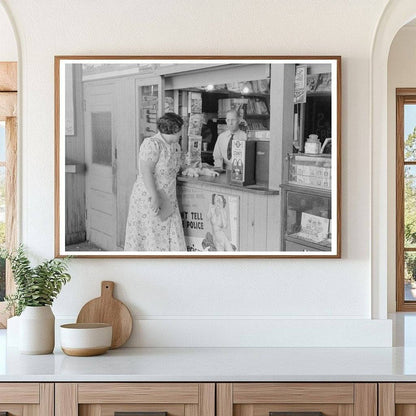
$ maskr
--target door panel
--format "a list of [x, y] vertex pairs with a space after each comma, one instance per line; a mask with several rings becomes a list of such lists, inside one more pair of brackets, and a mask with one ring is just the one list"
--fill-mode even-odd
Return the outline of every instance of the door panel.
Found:
[[85, 87], [85, 127], [86, 159], [86, 208], [87, 240], [104, 250], [117, 251], [116, 239], [117, 221], [117, 196], [116, 177], [117, 173], [116, 146], [117, 136], [115, 126], [115, 85], [111, 83], [101, 85], [89, 85]]

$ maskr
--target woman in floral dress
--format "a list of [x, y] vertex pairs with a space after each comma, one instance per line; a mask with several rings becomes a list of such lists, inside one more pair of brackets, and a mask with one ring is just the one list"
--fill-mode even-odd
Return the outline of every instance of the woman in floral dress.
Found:
[[181, 150], [179, 142], [183, 121], [181, 117], [174, 113], [167, 113], [157, 121], [158, 132], [155, 136], [145, 139], [139, 149], [139, 174], [132, 190], [126, 227], [125, 251], [186, 251], [185, 239], [176, 194], [176, 178], [181, 166]]

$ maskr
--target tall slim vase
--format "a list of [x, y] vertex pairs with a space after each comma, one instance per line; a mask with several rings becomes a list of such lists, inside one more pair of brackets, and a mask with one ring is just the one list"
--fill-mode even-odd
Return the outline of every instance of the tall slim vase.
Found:
[[55, 336], [55, 318], [50, 306], [28, 306], [27, 305], [20, 316], [19, 323], [19, 351], [23, 354], [48, 354], [53, 352]]

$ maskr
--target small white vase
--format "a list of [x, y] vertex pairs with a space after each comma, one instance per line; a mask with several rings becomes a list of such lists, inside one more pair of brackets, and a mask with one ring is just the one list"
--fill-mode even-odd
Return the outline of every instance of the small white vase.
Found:
[[19, 352], [23, 354], [47, 354], [52, 353], [54, 348], [55, 336], [54, 332], [55, 328], [55, 318], [50, 306], [27, 306], [25, 308], [20, 316], [19, 323]]

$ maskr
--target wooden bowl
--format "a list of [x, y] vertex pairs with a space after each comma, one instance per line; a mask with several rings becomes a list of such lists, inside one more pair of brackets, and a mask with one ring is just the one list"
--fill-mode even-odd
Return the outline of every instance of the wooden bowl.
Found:
[[112, 327], [110, 324], [102, 323], [74, 323], [61, 325], [60, 330], [61, 347], [64, 353], [71, 356], [91, 356], [103, 354], [111, 347], [112, 335]]

